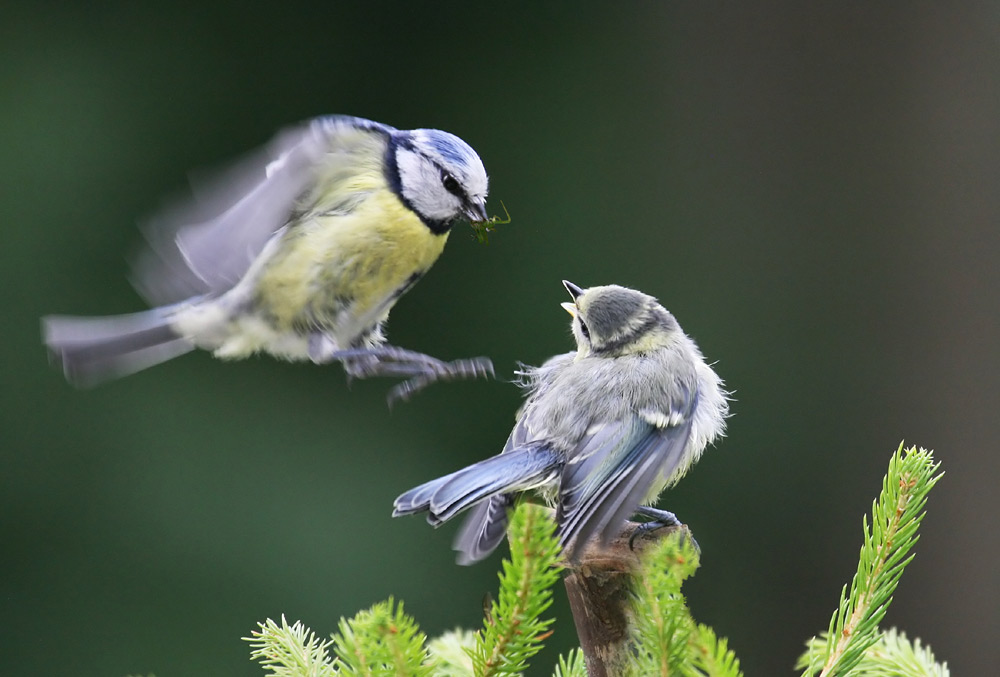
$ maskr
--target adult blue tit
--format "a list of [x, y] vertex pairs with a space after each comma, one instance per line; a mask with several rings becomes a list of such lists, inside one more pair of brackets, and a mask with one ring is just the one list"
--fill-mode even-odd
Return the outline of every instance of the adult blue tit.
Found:
[[393, 516], [427, 512], [427, 520], [436, 527], [468, 508], [473, 508], [453, 543], [460, 563], [469, 564], [490, 555], [505, 535], [509, 510], [518, 494], [534, 491], [556, 508], [557, 529], [566, 557], [576, 561], [587, 541], [596, 536], [604, 545], [623, 529], [625, 519], [637, 512], [660, 520], [662, 524], [680, 524], [672, 513], [641, 507], [654, 504], [663, 490], [677, 482], [699, 458], [706, 447], [724, 435], [729, 400], [720, 378], [704, 359], [695, 342], [684, 333], [673, 316], [650, 295], [619, 286], [599, 286], [586, 289], [564, 282], [574, 301], [562, 305], [570, 312], [577, 350], [551, 358], [541, 366], [523, 371], [527, 398], [501, 454], [409, 490], [395, 500]]
[[386, 345], [383, 328], [393, 304], [425, 274], [442, 252], [453, 224], [460, 217], [475, 223], [486, 220], [487, 175], [480, 157], [467, 143], [450, 133], [431, 129], [402, 130], [356, 117], [321, 117], [279, 134], [267, 148], [250, 156], [195, 196], [195, 200], [156, 218], [145, 232], [150, 246], [136, 260], [133, 282], [154, 308], [137, 314], [91, 318], [52, 316], [43, 319], [44, 341], [72, 384], [89, 385], [129, 374], [197, 348], [209, 350], [218, 358], [239, 359], [262, 351], [283, 359], [343, 363], [350, 377], [395, 376], [410, 379], [392, 392], [401, 397], [435, 380], [492, 374], [492, 364], [485, 357], [446, 363], [424, 355]]

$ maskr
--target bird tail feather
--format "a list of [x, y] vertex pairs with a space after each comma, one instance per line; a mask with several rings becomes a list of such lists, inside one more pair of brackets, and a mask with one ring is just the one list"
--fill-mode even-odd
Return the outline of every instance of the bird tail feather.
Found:
[[562, 465], [561, 457], [545, 446], [533, 445], [513, 449], [417, 487], [399, 496], [394, 503], [393, 517], [426, 512], [428, 522], [437, 526], [465, 510], [475, 506], [456, 538], [454, 549], [459, 550], [459, 563], [470, 564], [483, 558], [495, 549], [504, 536], [507, 519], [507, 510], [513, 503], [512, 493], [519, 492], [545, 484], [551, 481]]
[[151, 310], [131, 314], [100, 317], [48, 316], [42, 319], [43, 340], [49, 351], [52, 361], [60, 365], [68, 381], [80, 387], [89, 387], [139, 371], [190, 351], [195, 347], [193, 343], [177, 334], [170, 325], [171, 308], [155, 308]]
[[485, 558], [495, 550], [506, 535], [510, 509], [514, 507], [514, 494], [500, 494], [476, 505], [466, 518], [454, 540], [452, 548], [458, 553], [457, 562], [461, 565], [471, 565]]

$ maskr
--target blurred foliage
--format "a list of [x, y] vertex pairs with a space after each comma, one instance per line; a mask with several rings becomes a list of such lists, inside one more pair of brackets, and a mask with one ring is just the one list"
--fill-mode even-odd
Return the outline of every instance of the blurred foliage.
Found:
[[[473, 634], [452, 630], [428, 643], [412, 617], [404, 613], [402, 603], [396, 605], [392, 597], [339, 623], [339, 630], [330, 641], [321, 641], [298, 621], [290, 627], [283, 615], [280, 626], [272, 620], [257, 624], [259, 629], [246, 639], [253, 647], [252, 655], [273, 677], [303, 677], [331, 675], [385, 675], [494, 677], [522, 675], [530, 660], [542, 647], [542, 642], [553, 633], [547, 630], [554, 620], [540, 617], [552, 604], [552, 588], [559, 579], [561, 568], [557, 563], [560, 552], [554, 524], [546, 508], [525, 503], [517, 509], [510, 522], [511, 555], [502, 562], [497, 600], [491, 604], [481, 629]], [[578, 671], [579, 657], [574, 653], [568, 661], [561, 658], [556, 672]], [[326, 651], [332, 643], [336, 652], [336, 660]]]
[[[1000, 535], [991, 525], [1000, 458], [991, 447], [1000, 400], [999, 223], [1000, 17], [992, 3], [886, 5], [637, 3], [623, 6], [403, 5], [385, 3], [118, 2], [5, 4], [0, 10], [0, 175], [5, 336], [0, 352], [0, 536], [4, 544], [0, 596], [11, 622], [0, 643], [9, 672], [34, 675], [67, 663], [80, 675], [247, 674], [241, 637], [260, 619], [286, 612], [332, 628], [342, 612], [396, 594], [430, 634], [479, 622], [479, 597], [494, 584], [491, 566], [456, 568], [447, 549], [451, 533], [388, 517], [398, 491], [497, 452], [509, 432], [520, 394], [502, 381], [441, 385], [389, 413], [383, 400], [390, 381], [345, 384], [341, 371], [260, 359], [226, 364], [199, 353], [93, 391], [73, 391], [46, 363], [37, 321], [46, 312], [110, 314], [143, 307], [127, 283], [124, 256], [140, 241], [134, 223], [184, 187], [188, 170], [219, 165], [264, 141], [283, 125], [324, 113], [350, 113], [402, 127], [435, 126], [457, 133], [480, 152], [491, 175], [491, 215], [503, 201], [514, 218], [479, 247], [471, 230], [457, 229], [435, 269], [395, 308], [388, 332], [395, 343], [445, 358], [486, 354], [508, 378], [517, 359], [534, 364], [571, 347], [559, 281], [628, 284], [661, 298], [736, 392], [729, 437], [663, 500], [698, 532], [706, 561], [685, 592], [705, 622], [725, 628], [747, 674], [780, 674], [800, 651], [799, 629], [824, 626], [830, 610], [809, 591], [836, 587], [850, 561], [856, 506], [882, 474], [881, 459], [865, 450], [909, 436], [948, 459], [949, 479], [923, 528], [929, 546], [913, 564], [886, 621], [933, 641], [957, 674], [988, 674], [1000, 660], [995, 628], [959, 623], [958, 618], [995, 618]], [[553, 638], [540, 665], [571, 648], [566, 636]], [[810, 543], [789, 537], [808, 529], [826, 536]], [[556, 594], [552, 614], [567, 616], [565, 596]]]

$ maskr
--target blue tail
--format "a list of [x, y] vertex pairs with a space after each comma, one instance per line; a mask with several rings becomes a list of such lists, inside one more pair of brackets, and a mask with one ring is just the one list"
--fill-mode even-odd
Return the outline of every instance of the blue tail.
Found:
[[460, 552], [459, 563], [467, 564], [482, 559], [495, 549], [504, 536], [508, 507], [514, 502], [511, 494], [554, 482], [563, 463], [562, 458], [547, 447], [535, 445], [514, 449], [472, 465], [449, 475], [428, 482], [400, 495], [395, 501], [393, 516], [406, 515], [427, 512], [427, 522], [437, 526], [478, 503], [457, 537], [454, 548]]
[[513, 494], [500, 494], [478, 504], [467, 516], [453, 543], [453, 550], [458, 551], [457, 562], [462, 565], [471, 565], [489, 556], [499, 545], [506, 535], [510, 509], [514, 507], [515, 498]]

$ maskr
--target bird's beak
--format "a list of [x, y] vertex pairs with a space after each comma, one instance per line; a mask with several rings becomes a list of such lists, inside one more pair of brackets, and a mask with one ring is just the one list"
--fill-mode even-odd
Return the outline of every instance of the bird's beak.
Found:
[[584, 290], [578, 286], [573, 283], [566, 280], [563, 280], [562, 282], [564, 286], [574, 300], [576, 300], [579, 296], [583, 294]]
[[464, 205], [463, 213], [470, 222], [484, 222], [488, 220], [488, 217], [484, 200], [471, 200]]
[[568, 312], [572, 317], [576, 318], [577, 309], [574, 303], [568, 302], [564, 302], [560, 304], [562, 308]]

